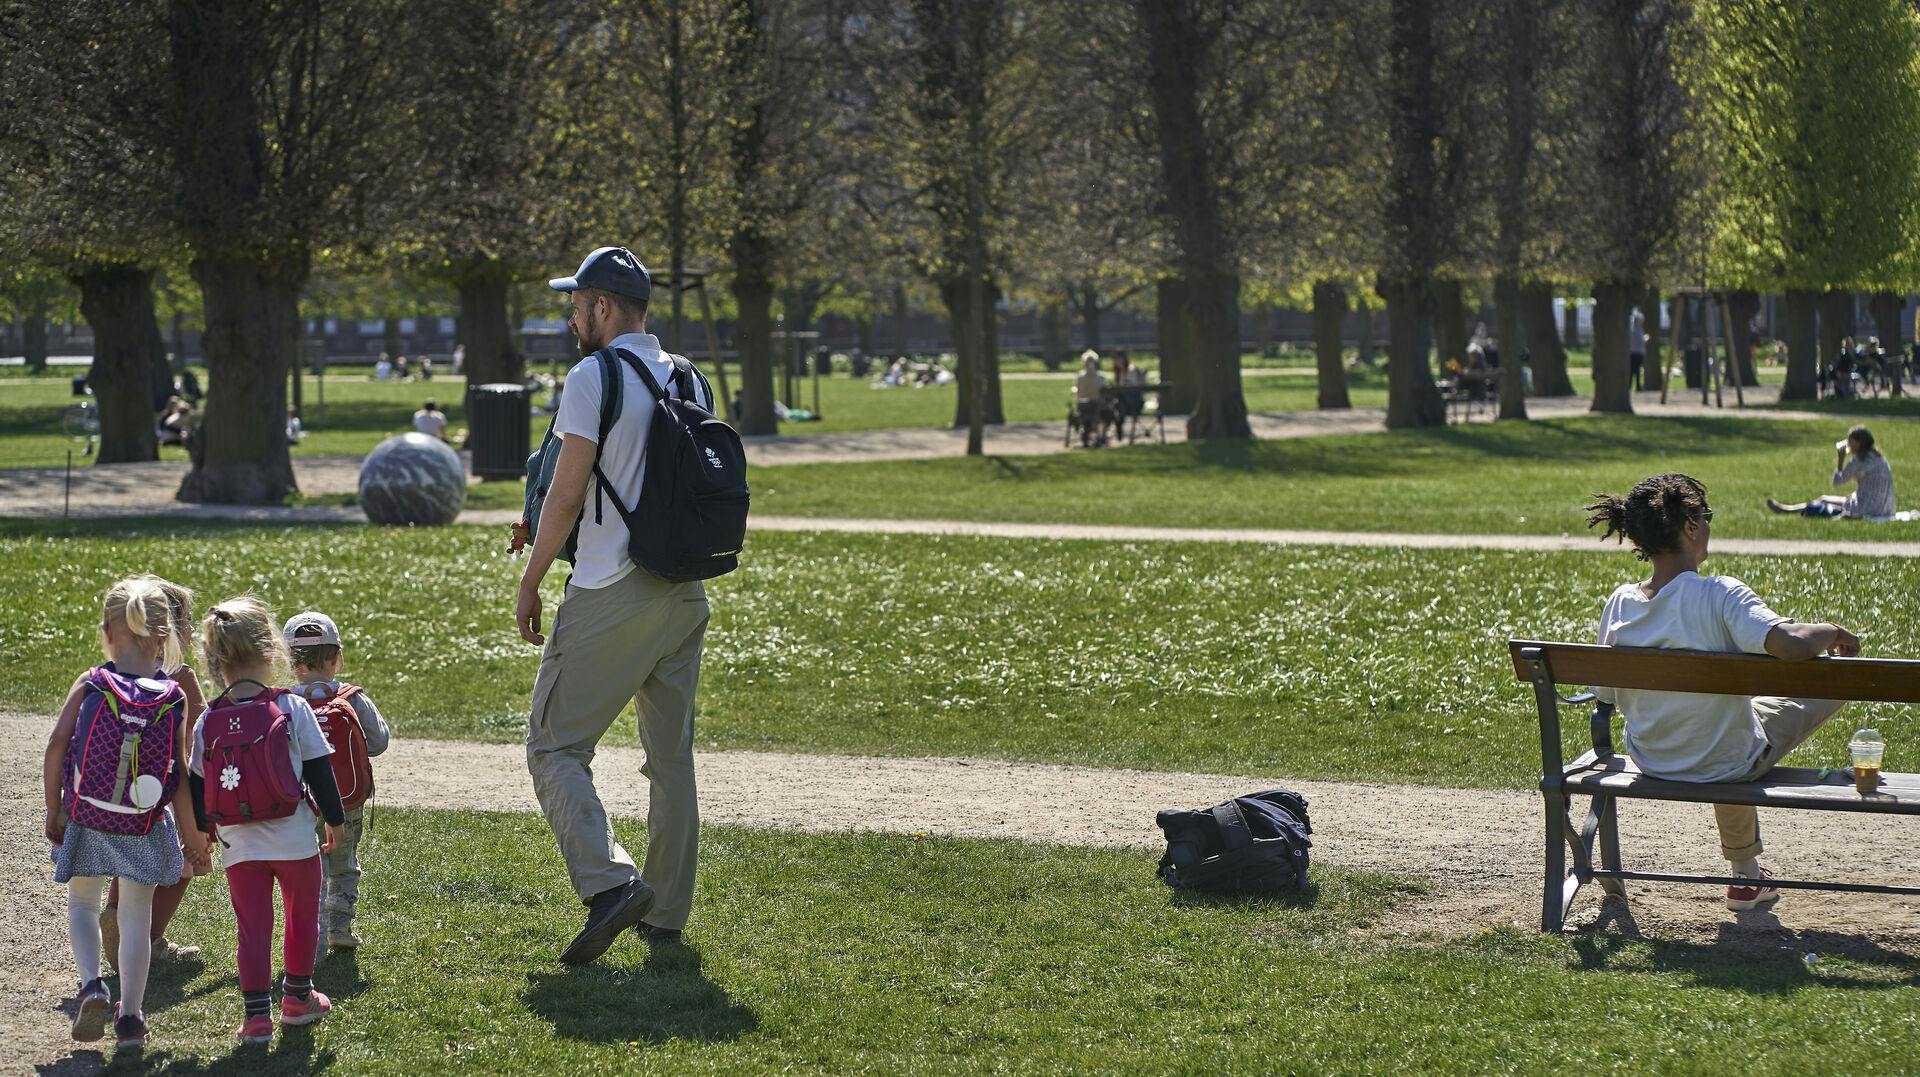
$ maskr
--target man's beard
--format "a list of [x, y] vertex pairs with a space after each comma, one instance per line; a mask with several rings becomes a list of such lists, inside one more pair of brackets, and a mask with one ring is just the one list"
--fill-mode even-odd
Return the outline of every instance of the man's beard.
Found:
[[590, 313], [582, 316], [581, 321], [581, 329], [575, 333], [577, 353], [583, 358], [593, 355], [598, 349], [598, 345], [589, 343], [596, 333], [597, 327]]

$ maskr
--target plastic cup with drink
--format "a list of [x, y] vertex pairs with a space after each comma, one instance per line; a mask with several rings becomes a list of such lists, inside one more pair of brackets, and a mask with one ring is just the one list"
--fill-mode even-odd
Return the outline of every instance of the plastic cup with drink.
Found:
[[1878, 788], [1885, 750], [1885, 741], [1873, 728], [1862, 728], [1855, 733], [1849, 741], [1852, 769], [1857, 791], [1863, 795], [1871, 793]]

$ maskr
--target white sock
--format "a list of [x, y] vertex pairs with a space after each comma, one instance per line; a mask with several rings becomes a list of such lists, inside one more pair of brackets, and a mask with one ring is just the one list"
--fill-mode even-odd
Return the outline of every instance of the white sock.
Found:
[[151, 961], [150, 932], [156, 886], [130, 882], [122, 878], [120, 885], [119, 921], [120, 927], [118, 963], [122, 1012], [128, 1015], [141, 1014]]
[[1761, 877], [1761, 868], [1757, 858], [1731, 861], [1733, 873], [1743, 877], [1756, 879]]
[[102, 944], [99, 917], [106, 879], [98, 877], [73, 877], [68, 882], [68, 925], [69, 937], [82, 988], [100, 977], [101, 950]]

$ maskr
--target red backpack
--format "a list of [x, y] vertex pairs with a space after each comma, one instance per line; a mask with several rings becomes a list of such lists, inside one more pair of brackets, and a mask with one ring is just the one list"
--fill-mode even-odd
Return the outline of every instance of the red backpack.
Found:
[[288, 692], [262, 685], [260, 694], [243, 701], [229, 700], [229, 695], [239, 684], [260, 682], [242, 680], [231, 686], [214, 700], [202, 727], [206, 811], [211, 820], [227, 826], [290, 817], [305, 797], [304, 785], [292, 761], [292, 736], [289, 716], [277, 703]]
[[362, 690], [355, 686], [342, 684], [337, 693], [323, 699], [309, 699], [322, 733], [333, 750], [330, 760], [344, 810], [352, 811], [362, 806], [373, 794], [374, 782], [368, 746], [364, 730], [349, 698]]
[[173, 798], [180, 777], [175, 764], [185, 697], [179, 685], [166, 676], [132, 678], [104, 665], [89, 672], [75, 728], [64, 758], [63, 809], [74, 823], [109, 834], [146, 835]]

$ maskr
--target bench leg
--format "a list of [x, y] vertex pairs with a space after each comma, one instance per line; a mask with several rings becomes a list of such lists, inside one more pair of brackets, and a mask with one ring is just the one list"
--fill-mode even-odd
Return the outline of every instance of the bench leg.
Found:
[[1579, 885], [1579, 878], [1567, 872], [1567, 853], [1573, 842], [1567, 813], [1568, 799], [1561, 793], [1545, 793], [1545, 855], [1541, 931], [1547, 933], [1558, 933], [1563, 926], [1565, 914]]
[[[1617, 798], [1606, 797], [1601, 807], [1599, 830], [1599, 852], [1602, 868], [1611, 871], [1618, 871], [1622, 869], [1617, 824]], [[1624, 881], [1616, 879], [1601, 879], [1601, 884], [1606, 893], [1623, 897], [1627, 894]]]

